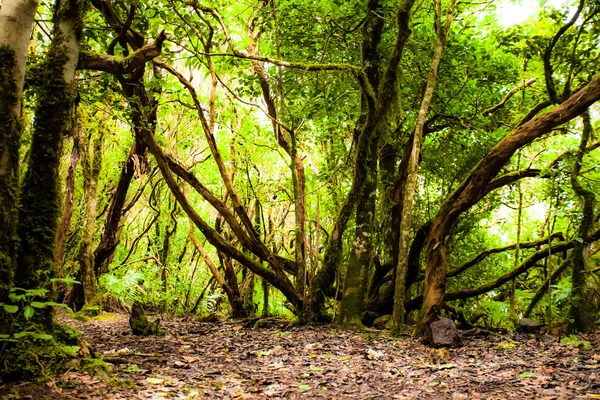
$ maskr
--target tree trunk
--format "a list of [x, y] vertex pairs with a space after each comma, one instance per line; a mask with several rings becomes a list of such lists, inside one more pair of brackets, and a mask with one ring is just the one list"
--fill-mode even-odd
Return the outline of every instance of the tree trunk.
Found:
[[348, 328], [360, 327], [366, 291], [367, 279], [373, 253], [373, 242], [372, 238], [374, 223], [377, 170], [377, 139], [372, 139], [368, 144], [369, 148], [367, 159], [357, 160], [356, 162], [364, 165], [366, 177], [362, 193], [357, 203], [356, 220], [356, 228], [345, 280], [339, 318], [339, 324]]
[[582, 114], [588, 107], [600, 98], [600, 75], [596, 75], [589, 83], [556, 108], [519, 126], [509, 135], [495, 146], [479, 163], [467, 178], [450, 196], [442, 205], [432, 222], [427, 249], [424, 300], [419, 321], [414, 332], [415, 336], [425, 334], [425, 327], [436, 318], [437, 312], [442, 308], [445, 292], [445, 282], [447, 268], [446, 259], [446, 238], [459, 216], [475, 204], [485, 195], [484, 189], [517, 150], [550, 131], [554, 128], [563, 124]]
[[263, 293], [263, 302], [262, 317], [269, 317], [269, 285], [267, 281], [263, 278], [262, 277], [261, 281]]
[[574, 191], [581, 199], [583, 203], [583, 208], [577, 241], [572, 252], [572, 279], [571, 306], [569, 312], [569, 331], [572, 333], [589, 333], [591, 322], [589, 312], [589, 304], [585, 303], [587, 284], [585, 264], [585, 250], [589, 236], [589, 231], [594, 219], [594, 210], [595, 196], [593, 192], [582, 185], [578, 179], [587, 145], [592, 131], [591, 119], [589, 109], [582, 115], [583, 123], [583, 130], [579, 149], [571, 177], [571, 185]]
[[394, 297], [394, 305], [392, 318], [393, 330], [397, 334], [404, 323], [405, 310], [404, 301], [406, 289], [406, 275], [408, 267], [409, 253], [409, 238], [411, 230], [412, 210], [415, 198], [418, 172], [418, 167], [421, 150], [421, 146], [426, 119], [430, 106], [437, 80], [438, 69], [446, 40], [453, 20], [455, 0], [452, 1], [447, 12], [446, 19], [442, 24], [441, 7], [441, 0], [434, 1], [436, 33], [437, 37], [430, 71], [424, 95], [421, 104], [412, 140], [412, 147], [408, 164], [407, 177], [403, 194], [399, 234], [398, 263], [396, 270], [396, 275]]
[[89, 135], [90, 139], [82, 137], [82, 158], [84, 181], [84, 195], [83, 233], [80, 246], [79, 263], [80, 275], [84, 293], [84, 302], [86, 306], [94, 306], [98, 304], [97, 281], [94, 269], [93, 254], [93, 236], [95, 228], [97, 201], [98, 178], [102, 168], [103, 142], [104, 129], [101, 125], [96, 134], [93, 133]]
[[[543, 298], [544, 294], [548, 291], [553, 282], [557, 280], [560, 275], [571, 265], [572, 261], [571, 257], [566, 258], [561, 264], [541, 286], [535, 294], [523, 315], [524, 318], [529, 318], [533, 310], [539, 301]], [[546, 262], [549, 259], [545, 259]]]
[[[15, 284], [23, 288], [37, 288], [45, 286], [50, 289], [49, 280], [53, 275], [55, 259], [55, 239], [60, 214], [59, 171], [63, 137], [70, 129], [75, 97], [74, 88], [75, 73], [79, 55], [79, 43], [81, 38], [82, 16], [81, 4], [73, 0], [59, 0], [55, 11], [53, 40], [46, 57], [35, 113], [34, 129], [27, 172], [24, 177], [18, 228], [20, 243], [17, 272], [15, 276]], [[48, 328], [52, 328], [51, 308], [47, 307], [44, 312], [39, 313], [41, 322]]]
[[[38, 5], [38, 0], [4, 0], [0, 9], [0, 116], [0, 184], [0, 251], [0, 302], [6, 302], [12, 286], [16, 264], [16, 240], [19, 175], [19, 151], [21, 131], [21, 113], [28, 46], [34, 20]], [[4, 311], [0, 311], [1, 318]]]
[[123, 165], [117, 186], [113, 194], [105, 222], [101, 238], [99, 243], [94, 251], [94, 271], [97, 277], [108, 270], [107, 262], [110, 260], [119, 243], [120, 229], [120, 222], [123, 215], [128, 190], [136, 170], [136, 164], [139, 165], [146, 152], [146, 146], [140, 141], [136, 140], [129, 151], [127, 158]]
[[[64, 278], [64, 260], [66, 243], [74, 207], [75, 178], [77, 165], [80, 157], [80, 140], [81, 134], [79, 131], [81, 128], [77, 120], [73, 131], [73, 145], [69, 165], [65, 182], [65, 198], [63, 208], [56, 239], [56, 261], [57, 265], [56, 278]], [[59, 287], [65, 287], [62, 285], [56, 285]], [[57, 290], [60, 292], [63, 290]]]
[[199, 253], [210, 271], [214, 279], [220, 284], [227, 296], [231, 312], [231, 318], [242, 318], [247, 316], [244, 306], [243, 306], [239, 288], [237, 284], [237, 278], [233, 272], [233, 278], [225, 267], [225, 279], [221, 274], [212, 260], [194, 233], [194, 224], [190, 219], [190, 229], [189, 236], [196, 249]]

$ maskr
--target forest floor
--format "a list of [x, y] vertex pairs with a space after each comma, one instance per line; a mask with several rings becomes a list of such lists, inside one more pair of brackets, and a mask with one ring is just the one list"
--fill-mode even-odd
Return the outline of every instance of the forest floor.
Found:
[[101, 318], [84, 323], [72, 320], [68, 322], [80, 329], [93, 350], [110, 362], [110, 372], [93, 376], [72, 370], [43, 385], [22, 383], [0, 386], [0, 397], [8, 399], [163, 399], [425, 399], [581, 399], [600, 398], [600, 334], [586, 336], [588, 352], [576, 346], [561, 345], [557, 336], [515, 334], [465, 337], [461, 347], [437, 353], [410, 337], [390, 338], [385, 331], [351, 332], [325, 327], [276, 327], [256, 329], [235, 322], [201, 323], [180, 319], [165, 320], [161, 325], [169, 331], [167, 336], [142, 338], [131, 335], [126, 314]]

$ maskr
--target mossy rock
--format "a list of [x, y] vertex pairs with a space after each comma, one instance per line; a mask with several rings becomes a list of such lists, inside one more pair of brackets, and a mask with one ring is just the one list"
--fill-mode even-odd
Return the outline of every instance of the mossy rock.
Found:
[[137, 301], [135, 301], [132, 306], [131, 311], [129, 322], [131, 328], [134, 335], [143, 336], [148, 336], [157, 335], [161, 336], [166, 334], [166, 331], [160, 328], [160, 319], [157, 319], [151, 323], [150, 323], [146, 314], [141, 304]]
[[89, 306], [85, 305], [79, 312], [79, 314], [83, 315], [85, 317], [95, 317], [100, 315], [103, 309], [99, 306]]

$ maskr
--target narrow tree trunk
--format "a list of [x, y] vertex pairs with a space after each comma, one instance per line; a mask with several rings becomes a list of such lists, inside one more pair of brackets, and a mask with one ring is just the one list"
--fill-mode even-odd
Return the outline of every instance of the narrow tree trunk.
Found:
[[455, 0], [452, 1], [447, 12], [446, 20], [442, 23], [441, 10], [441, 0], [434, 1], [436, 33], [437, 37], [430, 71], [424, 95], [421, 104], [413, 137], [413, 142], [408, 165], [407, 177], [404, 190], [399, 233], [400, 237], [398, 252], [398, 265], [396, 269], [396, 277], [394, 297], [394, 306], [392, 318], [393, 330], [397, 333], [403, 324], [405, 312], [404, 301], [406, 286], [406, 273], [408, 268], [409, 240], [412, 218], [412, 210], [415, 198], [418, 172], [418, 167], [424, 128], [437, 80], [438, 69], [446, 40], [453, 19]]
[[56, 244], [56, 261], [57, 263], [56, 278], [64, 278], [64, 259], [66, 243], [74, 207], [75, 174], [80, 155], [80, 125], [77, 121], [73, 130], [73, 145], [69, 165], [65, 182], [65, 197], [62, 214], [57, 233]]
[[127, 193], [136, 170], [136, 164], [139, 164], [139, 160], [143, 158], [146, 151], [146, 146], [140, 141], [136, 140], [132, 146], [123, 165], [117, 186], [113, 194], [99, 243], [94, 251], [94, 270], [97, 277], [108, 270], [107, 261], [109, 261], [119, 243], [120, 229], [120, 224], [127, 196]]
[[196, 249], [204, 260], [214, 279], [220, 284], [227, 296], [230, 307], [232, 318], [242, 318], [247, 316], [242, 301], [237, 283], [237, 278], [234, 273], [232, 278], [226, 268], [226, 278], [223, 277], [194, 233], [194, 224], [190, 219], [190, 229], [189, 236]]
[[247, 316], [254, 316], [256, 313], [256, 306], [254, 302], [255, 284], [255, 274], [248, 270], [244, 269], [245, 272], [240, 290], [241, 291], [242, 301], [243, 307]]
[[262, 277], [261, 281], [263, 293], [263, 302], [262, 317], [269, 317], [269, 285], [267, 281], [263, 278]]
[[[533, 310], [537, 304], [543, 297], [549, 289], [553, 282], [555, 282], [562, 273], [570, 266], [572, 262], [572, 258], [569, 256], [543, 283], [535, 294], [523, 315], [524, 318], [529, 318]], [[548, 259], [543, 260], [547, 261]]]
[[594, 216], [594, 211], [595, 195], [591, 190], [587, 189], [579, 182], [578, 177], [583, 162], [583, 158], [592, 130], [590, 111], [588, 110], [582, 115], [583, 125], [582, 135], [579, 149], [571, 177], [571, 185], [574, 191], [581, 199], [583, 203], [583, 208], [577, 241], [572, 252], [572, 280], [571, 303], [569, 314], [569, 332], [574, 333], [579, 332], [586, 333], [590, 331], [590, 324], [589, 305], [585, 303], [586, 295], [587, 283], [585, 266], [586, 262], [585, 257], [585, 250], [589, 235], [589, 231], [593, 222]]
[[97, 133], [92, 132], [89, 139], [84, 138], [82, 145], [82, 158], [84, 181], [84, 195], [83, 234], [80, 245], [79, 262], [80, 273], [84, 294], [84, 302], [86, 306], [94, 306], [98, 304], [98, 297], [96, 279], [93, 260], [93, 236], [95, 229], [97, 198], [98, 178], [102, 168], [103, 140], [104, 128], [100, 126]]

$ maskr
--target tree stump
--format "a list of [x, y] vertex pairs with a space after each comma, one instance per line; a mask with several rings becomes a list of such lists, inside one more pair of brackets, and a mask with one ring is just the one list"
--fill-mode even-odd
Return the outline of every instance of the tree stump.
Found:
[[160, 335], [164, 335], [167, 333], [159, 327], [160, 322], [160, 318], [156, 319], [154, 322], [150, 323], [146, 314], [141, 304], [137, 301], [135, 301], [132, 306], [131, 311], [129, 322], [131, 328], [134, 335], [143, 336]]

